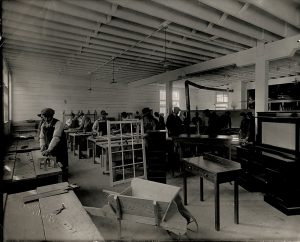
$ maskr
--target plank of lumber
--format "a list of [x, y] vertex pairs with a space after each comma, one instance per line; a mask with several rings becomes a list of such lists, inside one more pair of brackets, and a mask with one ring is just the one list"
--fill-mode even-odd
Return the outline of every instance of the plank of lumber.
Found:
[[176, 197], [179, 192], [181, 188], [179, 187], [174, 186], [146, 180], [138, 178], [134, 178], [131, 182], [132, 192], [132, 196], [147, 199], [158, 201], [171, 202]]
[[3, 164], [4, 164], [3, 175], [3, 181], [9, 182], [13, 181], [12, 180], [14, 169], [16, 158], [16, 153], [11, 153], [13, 154], [8, 154], [8, 155], [4, 157]]
[[31, 152], [27, 152], [25, 153], [17, 153], [16, 155], [16, 159], [13, 177], [13, 181], [26, 180], [35, 179], [36, 177], [34, 169], [34, 166], [32, 157]]
[[[47, 170], [44, 169], [44, 166], [40, 166], [41, 161], [42, 162], [45, 162], [46, 158], [45, 156], [44, 158], [39, 150], [38, 150], [31, 151], [31, 152], [34, 163], [35, 173], [37, 178], [52, 176], [56, 176], [62, 174], [62, 172], [61, 168], [57, 165], [57, 167], [53, 167], [53, 163], [51, 167], [47, 167]], [[50, 159], [54, 159], [55, 161], [55, 157]]]
[[4, 241], [44, 241], [45, 239], [42, 221], [41, 219], [39, 205], [38, 201], [32, 203], [28, 205], [23, 204], [22, 199], [23, 197], [28, 195], [35, 194], [35, 191], [29, 191], [25, 192], [8, 195], [4, 215]]
[[65, 193], [66, 193], [69, 191], [65, 189], [59, 189], [57, 190], [56, 190], [40, 193], [32, 195], [26, 196], [23, 198], [23, 202], [26, 203], [27, 203], [38, 200], [42, 198], [58, 195]]
[[43, 193], [55, 190], [63, 190], [68, 188], [69, 187], [69, 183], [67, 182], [63, 182], [61, 183], [51, 184], [46, 186], [38, 187], [37, 189], [37, 193]]
[[[72, 190], [68, 193], [62, 194], [61, 195], [43, 198], [40, 199], [40, 203], [45, 234], [46, 240], [53, 241], [67, 241], [78, 240], [87, 241], [104, 240], [102, 236], [97, 229], [90, 218], [87, 214], [80, 202]], [[64, 204], [65, 208], [62, 212], [57, 215], [53, 215], [53, 212], [61, 207], [62, 203]]]

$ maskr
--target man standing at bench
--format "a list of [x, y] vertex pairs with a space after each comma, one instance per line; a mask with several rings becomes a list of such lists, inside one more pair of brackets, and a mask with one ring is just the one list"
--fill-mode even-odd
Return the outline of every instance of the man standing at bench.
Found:
[[40, 145], [41, 151], [43, 156], [47, 156], [52, 155], [56, 157], [56, 161], [62, 164], [61, 170], [62, 168], [62, 181], [68, 181], [68, 156], [67, 143], [65, 135], [63, 131], [65, 125], [60, 121], [54, 118], [53, 118], [55, 111], [50, 108], [46, 108], [41, 111], [41, 117], [44, 121], [41, 127], [40, 138]]

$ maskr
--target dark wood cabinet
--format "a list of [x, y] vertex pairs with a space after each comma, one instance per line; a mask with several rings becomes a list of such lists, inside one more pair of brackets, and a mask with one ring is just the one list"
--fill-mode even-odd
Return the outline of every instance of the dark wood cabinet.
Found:
[[237, 160], [241, 163], [242, 173], [240, 183], [243, 187], [250, 191], [256, 191], [265, 192], [264, 200], [284, 213], [288, 215], [300, 214], [300, 178], [299, 174], [300, 170], [299, 139], [300, 129], [299, 130], [300, 118], [297, 114], [292, 114], [282, 113], [258, 113], [257, 121], [258, 125], [258, 130], [256, 144], [242, 147], [237, 147]]
[[151, 131], [153, 132], [148, 132], [145, 136], [145, 145], [147, 169], [147, 178], [148, 180], [162, 183], [166, 184], [166, 173], [167, 169], [166, 158], [166, 151], [167, 147], [166, 142], [166, 131]]

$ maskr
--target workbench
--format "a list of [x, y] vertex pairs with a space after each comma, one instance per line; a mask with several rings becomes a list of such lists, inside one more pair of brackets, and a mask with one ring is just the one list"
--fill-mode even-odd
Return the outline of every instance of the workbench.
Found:
[[[78, 132], [78, 130], [73, 128], [69, 128], [71, 129], [65, 129], [64, 131], [66, 138], [66, 139], [69, 145], [70, 141], [70, 137], [69, 134]], [[72, 148], [71, 146], [70, 148]]]
[[219, 135], [215, 136], [203, 135], [193, 134], [189, 135], [187, 134], [183, 134], [178, 137], [172, 137], [173, 141], [178, 148], [180, 153], [181, 157], [185, 157], [185, 148], [189, 148], [194, 147], [194, 152], [199, 155], [200, 154], [204, 152], [211, 151], [217, 151], [221, 153], [226, 155], [230, 160], [231, 158], [231, 148], [232, 136], [230, 135]]
[[15, 139], [9, 147], [8, 146], [8, 151], [9, 153], [14, 152], [28, 152], [34, 150], [40, 150], [40, 145], [38, 140], [34, 139]]
[[[7, 198], [4, 214], [4, 227], [3, 231], [4, 235], [4, 241], [88, 241], [103, 241], [104, 239], [88, 215], [77, 197], [73, 191], [67, 191], [66, 193], [40, 198], [29, 203], [24, 203], [22, 198], [35, 194], [39, 194], [49, 192], [55, 190], [67, 188], [68, 183], [60, 183], [41, 187], [34, 190], [8, 195]], [[56, 210], [61, 208], [63, 203], [65, 208], [58, 214], [56, 214]]]
[[188, 171], [200, 175], [200, 201], [204, 201], [203, 190], [203, 178], [213, 183], [214, 183], [215, 205], [215, 228], [218, 232], [220, 229], [220, 213], [219, 184], [229, 182], [234, 182], [234, 220], [237, 225], [239, 222], [239, 213], [238, 209], [239, 205], [238, 196], [238, 185], [237, 181], [240, 175], [242, 170], [239, 163], [226, 159], [212, 155], [206, 154], [207, 155], [197, 157], [187, 158], [183, 158], [182, 163], [182, 167], [184, 172], [183, 181], [184, 205], [187, 205], [187, 178], [186, 171]]
[[81, 132], [79, 133], [69, 133], [69, 140], [71, 144], [71, 151], [73, 151], [74, 155], [78, 155], [80, 159], [80, 156], [82, 151], [87, 149], [87, 145], [86, 147], [87, 142], [86, 139], [93, 134], [91, 133], [93, 132], [89, 132], [83, 133], [85, 132]]
[[[6, 192], [12, 192], [25, 190], [29, 188], [35, 188], [41, 184], [54, 183], [61, 181], [62, 171], [60, 167], [54, 167], [54, 163], [52, 161], [52, 166], [45, 167], [44, 165], [40, 166], [41, 162], [45, 162], [46, 157], [43, 157], [39, 150], [30, 151], [19, 153], [11, 153], [6, 155], [3, 160], [4, 168], [3, 181]], [[50, 159], [55, 160], [55, 157]]]
[[88, 153], [87, 151], [88, 157], [89, 159], [90, 155], [90, 149], [92, 152], [92, 157], [95, 164], [96, 162], [96, 144], [99, 143], [107, 143], [107, 139], [105, 137], [101, 136], [97, 136], [95, 137], [91, 136], [87, 138], [87, 147]]

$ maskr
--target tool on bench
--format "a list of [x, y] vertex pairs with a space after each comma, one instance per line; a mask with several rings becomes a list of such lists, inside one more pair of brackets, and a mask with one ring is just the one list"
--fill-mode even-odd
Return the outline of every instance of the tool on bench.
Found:
[[23, 198], [23, 202], [26, 203], [27, 203], [38, 200], [38, 199], [46, 197], [53, 196], [61, 194], [66, 193], [70, 190], [72, 190], [79, 187], [78, 185], [74, 184], [69, 184], [67, 187], [50, 191], [39, 193], [40, 194], [31, 195], [24, 197]]
[[57, 215], [61, 213], [64, 209], [66, 209], [65, 205], [64, 204], [63, 202], [61, 208], [58, 209], [53, 212]]

